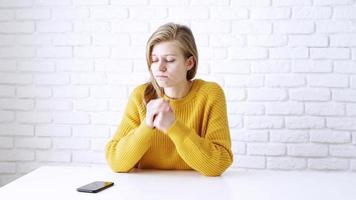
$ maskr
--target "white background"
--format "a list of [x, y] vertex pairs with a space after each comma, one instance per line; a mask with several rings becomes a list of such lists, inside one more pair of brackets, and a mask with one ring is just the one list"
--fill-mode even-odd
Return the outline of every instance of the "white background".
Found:
[[42, 165], [105, 165], [104, 146], [115, 131], [122, 115], [130, 91], [136, 86], [148, 80], [145, 58], [145, 47], [148, 37], [158, 26], [171, 21], [185, 24], [191, 27], [196, 38], [200, 58], [198, 77], [217, 82], [224, 88], [227, 99], [229, 119], [235, 159], [232, 167], [237, 168], [276, 170], [327, 170], [356, 171], [356, 0], [52, 0], [0, 0], [0, 186]]

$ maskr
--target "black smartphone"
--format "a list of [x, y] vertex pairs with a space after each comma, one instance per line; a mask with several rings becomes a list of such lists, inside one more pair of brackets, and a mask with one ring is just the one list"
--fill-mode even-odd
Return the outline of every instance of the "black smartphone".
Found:
[[101, 181], [97, 181], [90, 183], [86, 185], [82, 186], [78, 188], [77, 189], [78, 192], [95, 193], [96, 193], [110, 187], [114, 185], [114, 183], [113, 182]]

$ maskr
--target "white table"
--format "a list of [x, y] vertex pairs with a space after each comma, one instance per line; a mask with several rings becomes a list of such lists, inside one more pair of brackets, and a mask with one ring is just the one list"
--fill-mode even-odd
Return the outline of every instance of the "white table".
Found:
[[[107, 200], [144, 200], [148, 199], [153, 200], [175, 199], [179, 200], [194, 199], [199, 199], [203, 200], [212, 199], [226, 200], [230, 199], [245, 200], [279, 200], [332, 200], [330, 199], [352, 200], [356, 200], [356, 173], [332, 172], [314, 172], [246, 171], [238, 171], [230, 170], [226, 172], [220, 177], [205, 177], [193, 171], [169, 171], [141, 170], [130, 173], [113, 173], [106, 167], [77, 167], [49, 166], [40, 168], [0, 188], [0, 200], [21, 200], [26, 199], [37, 200], [82, 200], [90, 199]], [[82, 193], [77, 192], [76, 188], [96, 180], [112, 181], [116, 184], [112, 187], [96, 194]]]

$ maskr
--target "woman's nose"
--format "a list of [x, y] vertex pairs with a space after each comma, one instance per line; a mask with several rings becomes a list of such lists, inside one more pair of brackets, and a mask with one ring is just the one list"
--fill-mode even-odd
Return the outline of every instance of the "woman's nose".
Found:
[[166, 63], [164, 61], [160, 61], [159, 64], [159, 70], [162, 71], [166, 71]]

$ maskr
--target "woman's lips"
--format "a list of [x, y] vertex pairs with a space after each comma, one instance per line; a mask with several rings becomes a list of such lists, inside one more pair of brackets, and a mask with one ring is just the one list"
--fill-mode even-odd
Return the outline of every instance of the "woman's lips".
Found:
[[164, 80], [169, 78], [168, 77], [168, 76], [161, 75], [157, 75], [156, 77], [155, 75], [156, 79]]

